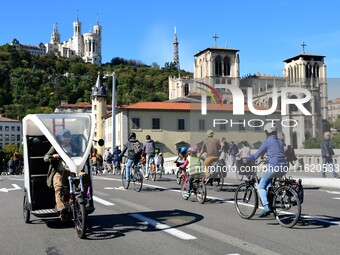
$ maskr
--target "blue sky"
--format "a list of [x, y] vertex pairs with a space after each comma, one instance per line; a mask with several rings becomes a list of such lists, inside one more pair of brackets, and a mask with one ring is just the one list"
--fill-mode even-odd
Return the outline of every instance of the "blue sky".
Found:
[[[232, 1], [228, 0], [186, 0], [156, 1], [146, 0], [142, 1], [134, 0], [119, 1], [115, 0], [60, 0], [56, 2], [48, 2], [40, 0], [22, 1], [15, 2], [7, 1], [1, 1], [2, 12], [0, 19], [2, 26], [0, 34], [0, 44], [9, 43], [15, 38], [24, 44], [37, 45], [41, 42], [49, 42], [53, 26], [57, 22], [62, 42], [67, 40], [73, 35], [73, 26], [78, 10], [79, 20], [82, 24], [82, 33], [87, 32], [96, 22], [98, 13], [99, 22], [103, 28], [102, 47], [103, 63], [108, 62], [114, 57], [139, 60], [150, 65], [155, 62], [161, 66], [173, 60], [173, 45], [174, 27], [176, 27], [179, 44], [179, 55], [181, 68], [193, 72], [193, 56], [199, 51], [215, 45], [212, 36], [216, 33], [219, 37], [217, 41], [217, 46], [238, 49], [240, 56], [240, 68], [241, 76], [258, 72], [273, 75], [281, 76], [284, 68], [283, 60], [302, 53], [301, 42], [307, 43], [305, 53], [324, 55], [327, 68], [327, 77], [332, 78], [338, 78], [340, 73], [340, 38], [339, 11], [340, 3], [335, 0], [318, 1], [314, 0], [305, 1], [293, 0], [262, 0], [257, 1], [247, 0]], [[330, 99], [340, 96], [340, 82], [336, 89], [337, 82], [332, 82], [329, 87], [328, 94]]]

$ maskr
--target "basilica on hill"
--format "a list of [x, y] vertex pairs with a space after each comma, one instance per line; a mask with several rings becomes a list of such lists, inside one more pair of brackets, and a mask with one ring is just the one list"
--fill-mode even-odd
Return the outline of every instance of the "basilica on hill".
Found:
[[13, 40], [11, 44], [16, 47], [16, 49], [22, 48], [30, 52], [31, 55], [44, 55], [50, 53], [54, 54], [61, 57], [70, 58], [78, 56], [82, 58], [86, 63], [101, 64], [102, 60], [102, 27], [99, 23], [98, 17], [95, 26], [91, 27], [89, 31], [82, 34], [82, 24], [79, 20], [78, 14], [76, 19], [73, 23], [73, 36], [67, 41], [61, 42], [61, 36], [58, 30], [58, 25], [57, 23], [53, 25], [53, 30], [51, 35], [50, 42], [45, 44], [41, 43], [37, 46], [28, 45], [22, 44], [16, 39]]
[[[271, 108], [274, 102], [277, 106], [276, 109], [282, 113], [284, 109], [281, 109], [282, 90], [291, 92], [287, 93], [286, 98], [298, 101], [302, 101], [307, 96], [303, 93], [297, 92], [292, 88], [302, 88], [310, 91], [310, 99], [302, 105], [310, 114], [305, 114], [294, 104], [284, 105], [286, 113], [285, 115], [281, 114], [281, 119], [277, 121], [282, 123], [282, 129], [280, 135], [287, 145], [291, 145], [295, 148], [302, 148], [305, 140], [309, 138], [321, 135], [327, 128], [327, 95], [326, 66], [324, 60], [325, 56], [312, 54], [305, 52], [305, 43], [301, 44], [302, 48], [302, 52], [295, 56], [284, 59], [283, 76], [272, 76], [259, 73], [242, 78], [240, 76], [240, 61], [239, 50], [235, 49], [219, 47], [216, 44], [217, 35], [214, 35], [215, 45], [207, 48], [197, 53], [194, 57], [194, 73], [193, 78], [177, 77], [169, 77], [169, 100], [175, 100], [181, 98], [202, 99], [204, 88], [201, 84], [208, 84], [216, 89], [219, 95], [223, 104], [236, 104], [233, 100], [233, 95], [227, 86], [236, 86], [242, 91], [245, 98], [244, 102], [247, 103], [247, 92], [251, 87], [252, 95], [252, 104], [257, 107]], [[260, 116], [254, 115], [254, 119], [265, 122], [265, 118], [270, 119], [270, 116]], [[175, 33], [174, 48], [178, 47], [177, 35]], [[174, 56], [174, 62], [178, 61], [178, 56]], [[173, 51], [178, 54], [178, 48]]]

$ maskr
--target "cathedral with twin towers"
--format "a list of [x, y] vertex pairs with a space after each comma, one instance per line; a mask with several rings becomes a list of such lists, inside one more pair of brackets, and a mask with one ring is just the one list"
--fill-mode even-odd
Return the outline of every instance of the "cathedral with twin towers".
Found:
[[[310, 93], [310, 99], [302, 105], [311, 115], [306, 115], [297, 107], [293, 104], [285, 106], [286, 115], [281, 116], [281, 122], [288, 121], [296, 123], [296, 125], [289, 125], [283, 126], [280, 135], [287, 145], [291, 145], [295, 148], [303, 148], [303, 144], [306, 139], [319, 136], [327, 129], [327, 87], [326, 66], [324, 60], [325, 56], [307, 53], [305, 51], [306, 43], [301, 43], [302, 51], [300, 54], [284, 59], [283, 76], [274, 76], [257, 73], [246, 77], [240, 77], [240, 61], [239, 50], [225, 47], [218, 47], [216, 41], [218, 37], [215, 33], [214, 37], [215, 43], [213, 47], [209, 47], [201, 51], [194, 55], [194, 71], [193, 78], [183, 77], [169, 77], [169, 99], [173, 101], [179, 99], [196, 101], [201, 99], [205, 87], [201, 83], [208, 84], [217, 91], [223, 104], [233, 104], [233, 96], [227, 85], [236, 86], [241, 90], [246, 98], [248, 88], [252, 88], [252, 102], [255, 108], [257, 106], [264, 109], [272, 107], [273, 102], [277, 103], [277, 110], [282, 112], [281, 105], [281, 91], [284, 87], [286, 92], [293, 87], [307, 89]], [[179, 69], [178, 42], [175, 29], [174, 44], [174, 63]], [[286, 97], [289, 99], [303, 100], [306, 95], [302, 93], [287, 93]], [[277, 96], [272, 92], [277, 92]]]

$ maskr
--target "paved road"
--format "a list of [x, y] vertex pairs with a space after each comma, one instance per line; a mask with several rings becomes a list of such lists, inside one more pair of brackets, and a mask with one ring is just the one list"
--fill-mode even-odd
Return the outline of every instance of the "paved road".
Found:
[[111, 175], [94, 176], [95, 200], [96, 211], [89, 217], [90, 227], [87, 240], [79, 240], [76, 235], [71, 225], [63, 224], [54, 220], [43, 221], [33, 217], [32, 224], [25, 224], [22, 217], [22, 197], [23, 180], [22, 176], [5, 176], [0, 178], [0, 201], [3, 206], [0, 207], [1, 235], [1, 254], [47, 254], [52, 255], [73, 254], [197, 254], [338, 254], [339, 249], [340, 219], [340, 192], [335, 189], [314, 187], [310, 186], [305, 188], [305, 201], [303, 205], [303, 217], [297, 226], [292, 229], [287, 229], [279, 226], [273, 217], [262, 219], [258, 218], [259, 210], [252, 220], [243, 220], [236, 213], [233, 202], [233, 195], [238, 182], [229, 176], [228, 183], [220, 193], [208, 188], [208, 201], [201, 206], [192, 196], [187, 202], [181, 198], [180, 189], [172, 175], [167, 175], [159, 181], [153, 182], [147, 180], [141, 192], [137, 193], [131, 189], [127, 190], [122, 189], [119, 177]]

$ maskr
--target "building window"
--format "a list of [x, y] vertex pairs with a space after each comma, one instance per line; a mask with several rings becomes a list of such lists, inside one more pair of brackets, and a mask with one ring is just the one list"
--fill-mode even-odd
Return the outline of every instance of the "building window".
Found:
[[9, 141], [9, 135], [7, 133], [5, 136], [5, 141]]
[[255, 131], [261, 131], [261, 123], [262, 125], [261, 121], [255, 121], [255, 125], [254, 123], [255, 129], [254, 127]]
[[159, 129], [157, 130], [161, 129], [160, 122], [160, 118], [152, 118], [152, 129]]
[[3, 137], [1, 133], [0, 135], [0, 139], [2, 142]]
[[0, 126], [0, 131], [2, 131], [2, 126]]
[[222, 74], [222, 63], [221, 58], [219, 55], [217, 58], [216, 56], [215, 63], [215, 75], [217, 76], [221, 76]]
[[20, 139], [20, 135], [17, 135], [17, 141], [18, 141], [22, 140]]
[[141, 128], [140, 125], [140, 118], [132, 118], [132, 129], [140, 129]]
[[15, 126], [11, 126], [11, 131], [15, 131]]
[[5, 131], [9, 131], [9, 126], [5, 126]]
[[15, 141], [15, 135], [11, 135], [11, 141]]
[[239, 125], [238, 123], [239, 129], [239, 131], [244, 131], [245, 129], [245, 120], [239, 120]]
[[227, 124], [225, 123], [223, 124], [218, 125], [220, 126], [220, 130], [223, 131], [227, 130]]
[[178, 130], [185, 130], [185, 120], [183, 119], [178, 119]]
[[198, 124], [199, 130], [205, 130], [205, 120], [203, 119], [199, 119], [199, 124], [198, 122], [199, 126]]
[[20, 132], [20, 126], [17, 126], [17, 131]]

